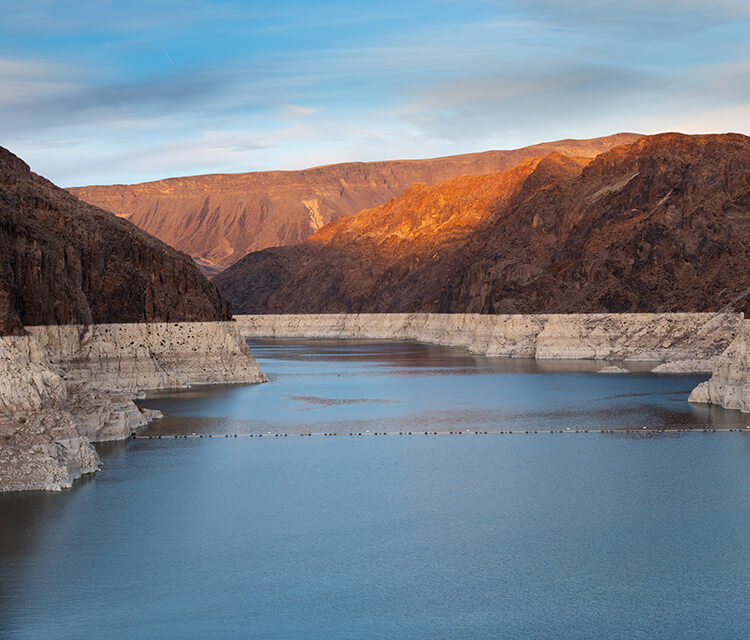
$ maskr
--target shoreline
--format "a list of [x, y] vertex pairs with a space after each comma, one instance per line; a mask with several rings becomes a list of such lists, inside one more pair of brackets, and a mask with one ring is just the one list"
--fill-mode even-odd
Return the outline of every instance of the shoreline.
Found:
[[502, 315], [413, 313], [407, 314], [271, 314], [234, 316], [239, 330], [245, 338], [335, 338], [358, 339], [408, 339], [426, 343], [465, 347], [469, 352], [489, 356], [526, 357], [542, 360], [568, 359], [637, 361], [658, 363], [650, 371], [663, 374], [702, 373], [711, 374], [711, 378], [694, 389], [688, 400], [693, 403], [713, 404], [750, 413], [750, 320], [745, 320], [742, 313], [712, 313], [538, 314], [506, 314]]
[[195, 386], [222, 384], [253, 384], [266, 381], [245, 340], [253, 338], [309, 338], [406, 340], [457, 347], [482, 355], [547, 360], [596, 360], [655, 363], [650, 372], [677, 374], [712, 373], [711, 378], [697, 386], [690, 395], [690, 402], [715, 404], [750, 414], [750, 322], [739, 313], [502, 315], [416, 314], [315, 314], [235, 316], [235, 321], [31, 326], [21, 336], [0, 336], [0, 491], [59, 490], [71, 487], [76, 478], [100, 470], [100, 460], [91, 443], [124, 440], [159, 416], [159, 412], [140, 408], [132, 401], [148, 391], [185, 389]]
[[739, 332], [742, 324], [742, 313], [574, 314], [504, 314], [500, 315], [411, 313], [407, 314], [271, 314], [234, 316], [238, 328], [244, 338], [310, 338], [410, 340], [424, 343], [467, 348], [469, 352], [481, 355], [544, 360], [586, 360], [656, 362], [655, 373], [712, 373], [721, 355]]
[[188, 388], [195, 385], [257, 383], [267, 381], [234, 323], [227, 322], [191, 322], [29, 326], [23, 336], [0, 336], [0, 491], [46, 490], [57, 491], [70, 487], [77, 478], [100, 469], [100, 460], [91, 443], [125, 439], [161, 414], [138, 408], [132, 400], [148, 390]]

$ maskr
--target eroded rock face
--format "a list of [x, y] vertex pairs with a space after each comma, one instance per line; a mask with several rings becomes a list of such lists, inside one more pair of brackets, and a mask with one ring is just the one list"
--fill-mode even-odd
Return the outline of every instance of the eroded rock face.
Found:
[[432, 184], [462, 175], [483, 175], [509, 169], [526, 158], [541, 156], [554, 151], [574, 156], [592, 157], [610, 148], [640, 138], [635, 134], [624, 133], [590, 140], [565, 140], [506, 151], [498, 151], [422, 160], [336, 164], [299, 171], [279, 171], [185, 177], [132, 185], [95, 186], [71, 188], [71, 192], [83, 200], [127, 217], [130, 221], [171, 245], [194, 256], [207, 274], [232, 264], [248, 252], [270, 247], [297, 244], [326, 224], [359, 211], [382, 204], [402, 193], [409, 186], [417, 183]]
[[352, 313], [375, 312], [527, 313], [666, 312], [736, 310], [750, 313], [750, 138], [737, 134], [696, 136], [666, 134], [645, 137], [601, 154], [591, 161], [556, 154], [519, 164], [511, 170], [487, 176], [462, 177], [429, 187], [413, 187], [388, 204], [333, 222], [296, 247], [279, 247], [249, 254], [213, 279], [238, 313]]
[[231, 311], [213, 286], [204, 279], [191, 259], [109, 212], [84, 203], [31, 171], [25, 163], [5, 149], [0, 148], [0, 334], [22, 333], [22, 325], [119, 322], [228, 320]]
[[27, 490], [57, 490], [71, 486], [72, 482], [83, 474], [96, 471], [99, 467], [98, 456], [89, 442], [78, 430], [75, 422], [66, 408], [67, 392], [64, 380], [50, 369], [44, 353], [32, 336], [0, 336], [0, 491]]
[[156, 417], [152, 412], [142, 412], [132, 400], [145, 390], [189, 387], [194, 385], [232, 383], [258, 383], [266, 380], [234, 323], [208, 322], [204, 323], [158, 323], [46, 326], [27, 327], [28, 335], [0, 337], [0, 491], [39, 489], [58, 490], [69, 487], [77, 477], [98, 470], [99, 460], [90, 442], [124, 439]]
[[690, 402], [716, 404], [728, 409], [736, 409], [746, 413], [750, 413], [750, 320], [745, 320], [737, 336], [720, 358], [714, 370], [711, 378], [694, 389], [689, 398]]
[[230, 309], [189, 258], [115, 215], [84, 203], [35, 174], [20, 159], [0, 147], [0, 491], [67, 488], [78, 476], [98, 470], [99, 460], [90, 442], [125, 438], [153, 418], [153, 412], [141, 412], [132, 397], [144, 390], [216, 383], [259, 382], [264, 379], [243, 340], [229, 321]]
[[639, 360], [668, 363], [682, 372], [711, 371], [721, 355], [739, 332], [743, 321], [740, 313], [588, 314], [495, 314], [415, 314], [285, 314], [239, 315], [236, 319], [240, 332], [247, 337], [383, 339], [407, 339], [452, 346], [461, 346], [481, 355], [549, 359]]
[[48, 356], [50, 363], [65, 379], [88, 383], [98, 390], [134, 394], [147, 390], [184, 388], [196, 385], [224, 383], [257, 383], [265, 380], [234, 322], [208, 323], [149, 323], [89, 325], [41, 326], [27, 327], [28, 332], [35, 337]]

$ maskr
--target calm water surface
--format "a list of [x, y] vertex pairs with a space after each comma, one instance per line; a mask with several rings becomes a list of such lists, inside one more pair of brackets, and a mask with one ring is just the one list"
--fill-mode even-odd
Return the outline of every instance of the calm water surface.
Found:
[[[0, 495], [0, 638], [669, 638], [750, 638], [750, 433], [653, 433], [657, 426], [742, 426], [741, 414], [689, 406], [686, 394], [700, 379], [692, 376], [608, 375], [593, 373], [600, 363], [540, 363], [469, 357], [464, 351], [407, 343], [304, 342], [264, 342], [251, 345], [272, 382], [254, 387], [225, 387], [151, 396], [142, 403], [167, 413], [148, 433], [291, 434], [287, 437], [139, 440], [102, 447], [104, 471], [61, 494]], [[569, 427], [639, 427], [639, 434], [424, 435], [424, 431]], [[301, 437], [297, 433], [373, 433], [423, 430], [415, 436]]]

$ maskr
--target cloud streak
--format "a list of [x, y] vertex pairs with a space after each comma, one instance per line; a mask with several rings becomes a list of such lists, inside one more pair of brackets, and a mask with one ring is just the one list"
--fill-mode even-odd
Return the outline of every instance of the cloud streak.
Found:
[[37, 170], [64, 184], [134, 181], [190, 173], [301, 167], [329, 162], [397, 157], [423, 157], [521, 145], [559, 137], [604, 135], [618, 130], [723, 129], [727, 117], [737, 123], [750, 99], [750, 2], [719, 0], [710, 6], [694, 0], [530, 1], [400, 2], [382, 0], [376, 5], [327, 0], [314, 4], [282, 0], [274, 6], [259, 3], [170, 0], [164, 3], [76, 2], [61, 4], [32, 0], [9, 7], [0, 29], [0, 143], [22, 154]]

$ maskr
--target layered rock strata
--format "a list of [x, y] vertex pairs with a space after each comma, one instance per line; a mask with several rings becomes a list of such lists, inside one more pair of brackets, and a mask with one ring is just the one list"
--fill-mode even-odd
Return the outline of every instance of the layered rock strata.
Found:
[[76, 478], [99, 469], [99, 460], [90, 442], [122, 439], [149, 422], [153, 415], [141, 411], [133, 402], [133, 397], [152, 389], [183, 388], [195, 385], [231, 383], [256, 383], [266, 380], [234, 323], [149, 323], [137, 324], [41, 326], [27, 327], [28, 335], [0, 337], [0, 491], [39, 489], [56, 490], [69, 487]]
[[89, 441], [79, 430], [77, 424], [67, 406], [68, 396], [65, 380], [50, 369], [44, 352], [32, 336], [0, 336], [0, 491], [43, 489], [58, 489], [70, 486], [73, 480], [85, 473], [96, 471], [99, 467], [99, 459]]
[[710, 379], [695, 388], [689, 398], [691, 402], [717, 404], [729, 409], [735, 409], [750, 414], [750, 320], [744, 320], [741, 328], [734, 340], [720, 357]]
[[492, 356], [527, 357], [542, 359], [590, 359], [655, 361], [669, 364], [677, 372], [710, 372], [723, 352], [741, 330], [742, 313], [576, 314], [501, 314], [497, 315], [406, 313], [400, 314], [292, 314], [238, 315], [236, 321], [240, 332], [246, 337], [402, 339], [464, 347], [475, 353]]

